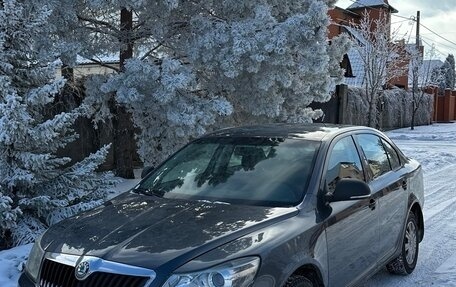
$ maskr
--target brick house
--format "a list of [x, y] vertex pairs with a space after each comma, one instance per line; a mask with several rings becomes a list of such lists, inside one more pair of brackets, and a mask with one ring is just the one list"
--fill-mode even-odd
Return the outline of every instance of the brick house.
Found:
[[[358, 39], [356, 29], [353, 29], [351, 24], [359, 23], [366, 11], [372, 19], [378, 19], [385, 15], [391, 24], [391, 15], [399, 11], [389, 4], [388, 0], [353, 0], [353, 4], [345, 9], [336, 6], [328, 11], [331, 22], [328, 28], [329, 32], [328, 36], [330, 40], [341, 33], [347, 33], [357, 40], [362, 42], [362, 39]], [[434, 86], [429, 86], [430, 80], [428, 79], [429, 75], [434, 69], [442, 66], [443, 62], [436, 59], [434, 60], [423, 60], [423, 64], [419, 69], [417, 83], [419, 88], [425, 89], [426, 93], [430, 94], [434, 96], [432, 121], [445, 122], [456, 121], [456, 90], [440, 90]], [[346, 70], [345, 84], [349, 86], [362, 87], [364, 78], [364, 66], [360, 58], [355, 49], [350, 49], [341, 64]], [[409, 91], [413, 86], [413, 78], [411, 69], [407, 55], [415, 44], [406, 44], [404, 40], [394, 43], [400, 47], [400, 53], [404, 53], [404, 61], [398, 64], [406, 66], [404, 74], [392, 80], [389, 84], [390, 87], [395, 86]], [[420, 52], [422, 59], [424, 54], [424, 47], [420, 45]], [[375, 27], [371, 27], [371, 31], [375, 31]]]
[[[359, 41], [364, 41], [353, 28], [353, 24], [359, 24], [364, 14], [368, 13], [372, 19], [379, 19], [386, 16], [387, 21], [391, 23], [391, 15], [399, 11], [389, 4], [388, 0], [358, 0], [345, 9], [336, 6], [328, 11], [331, 22], [328, 28], [329, 32], [328, 38], [330, 39], [342, 33], [347, 33]], [[364, 81], [364, 66], [359, 54], [355, 49], [351, 49], [344, 58], [341, 66], [347, 70], [346, 75], [345, 84], [358, 87], [362, 86]], [[388, 83], [392, 86], [396, 86], [404, 89], [408, 89], [409, 75], [407, 72], [401, 76]], [[407, 46], [403, 40], [396, 43], [400, 48], [401, 53], [404, 53], [404, 59], [407, 52]], [[408, 62], [405, 61], [398, 64], [402, 66], [408, 66]], [[372, 23], [371, 31], [375, 31], [376, 27]]]

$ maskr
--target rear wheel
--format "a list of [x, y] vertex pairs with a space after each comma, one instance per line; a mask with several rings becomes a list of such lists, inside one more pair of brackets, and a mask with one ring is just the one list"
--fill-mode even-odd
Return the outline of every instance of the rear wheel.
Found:
[[406, 228], [404, 237], [402, 245], [402, 251], [400, 255], [389, 263], [386, 265], [387, 269], [390, 273], [403, 275], [407, 275], [413, 272], [415, 268], [417, 262], [419, 247], [419, 240], [418, 227], [415, 214], [410, 211], [406, 224]]
[[307, 277], [300, 275], [294, 275], [289, 278], [284, 287], [314, 287], [314, 285], [311, 280], [310, 281]]

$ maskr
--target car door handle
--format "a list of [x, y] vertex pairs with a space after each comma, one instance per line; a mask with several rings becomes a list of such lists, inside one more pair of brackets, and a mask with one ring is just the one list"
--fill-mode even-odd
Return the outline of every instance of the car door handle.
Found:
[[369, 204], [370, 205], [368, 205], [371, 210], [374, 210], [376, 206], [376, 200], [374, 199], [370, 199]]
[[402, 187], [405, 191], [406, 190], [408, 186], [407, 185], [407, 181], [405, 180], [404, 179], [402, 183]]

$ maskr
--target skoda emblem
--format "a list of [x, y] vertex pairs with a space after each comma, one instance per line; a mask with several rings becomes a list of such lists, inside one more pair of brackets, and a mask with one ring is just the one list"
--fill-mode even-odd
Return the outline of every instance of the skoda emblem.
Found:
[[75, 276], [78, 280], [82, 280], [86, 278], [88, 275], [90, 271], [90, 265], [88, 261], [81, 261], [76, 267], [75, 272]]

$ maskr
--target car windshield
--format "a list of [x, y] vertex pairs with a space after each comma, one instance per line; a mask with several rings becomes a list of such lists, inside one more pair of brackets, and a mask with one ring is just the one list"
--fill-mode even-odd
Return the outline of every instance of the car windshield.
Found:
[[316, 152], [320, 146], [319, 142], [300, 139], [232, 137], [220, 138], [215, 137], [200, 139], [188, 145], [165, 162], [146, 178], [142, 182], [136, 189], [145, 194], [150, 194], [166, 198], [205, 200], [239, 204], [283, 207], [296, 205], [302, 200], [311, 174]]

